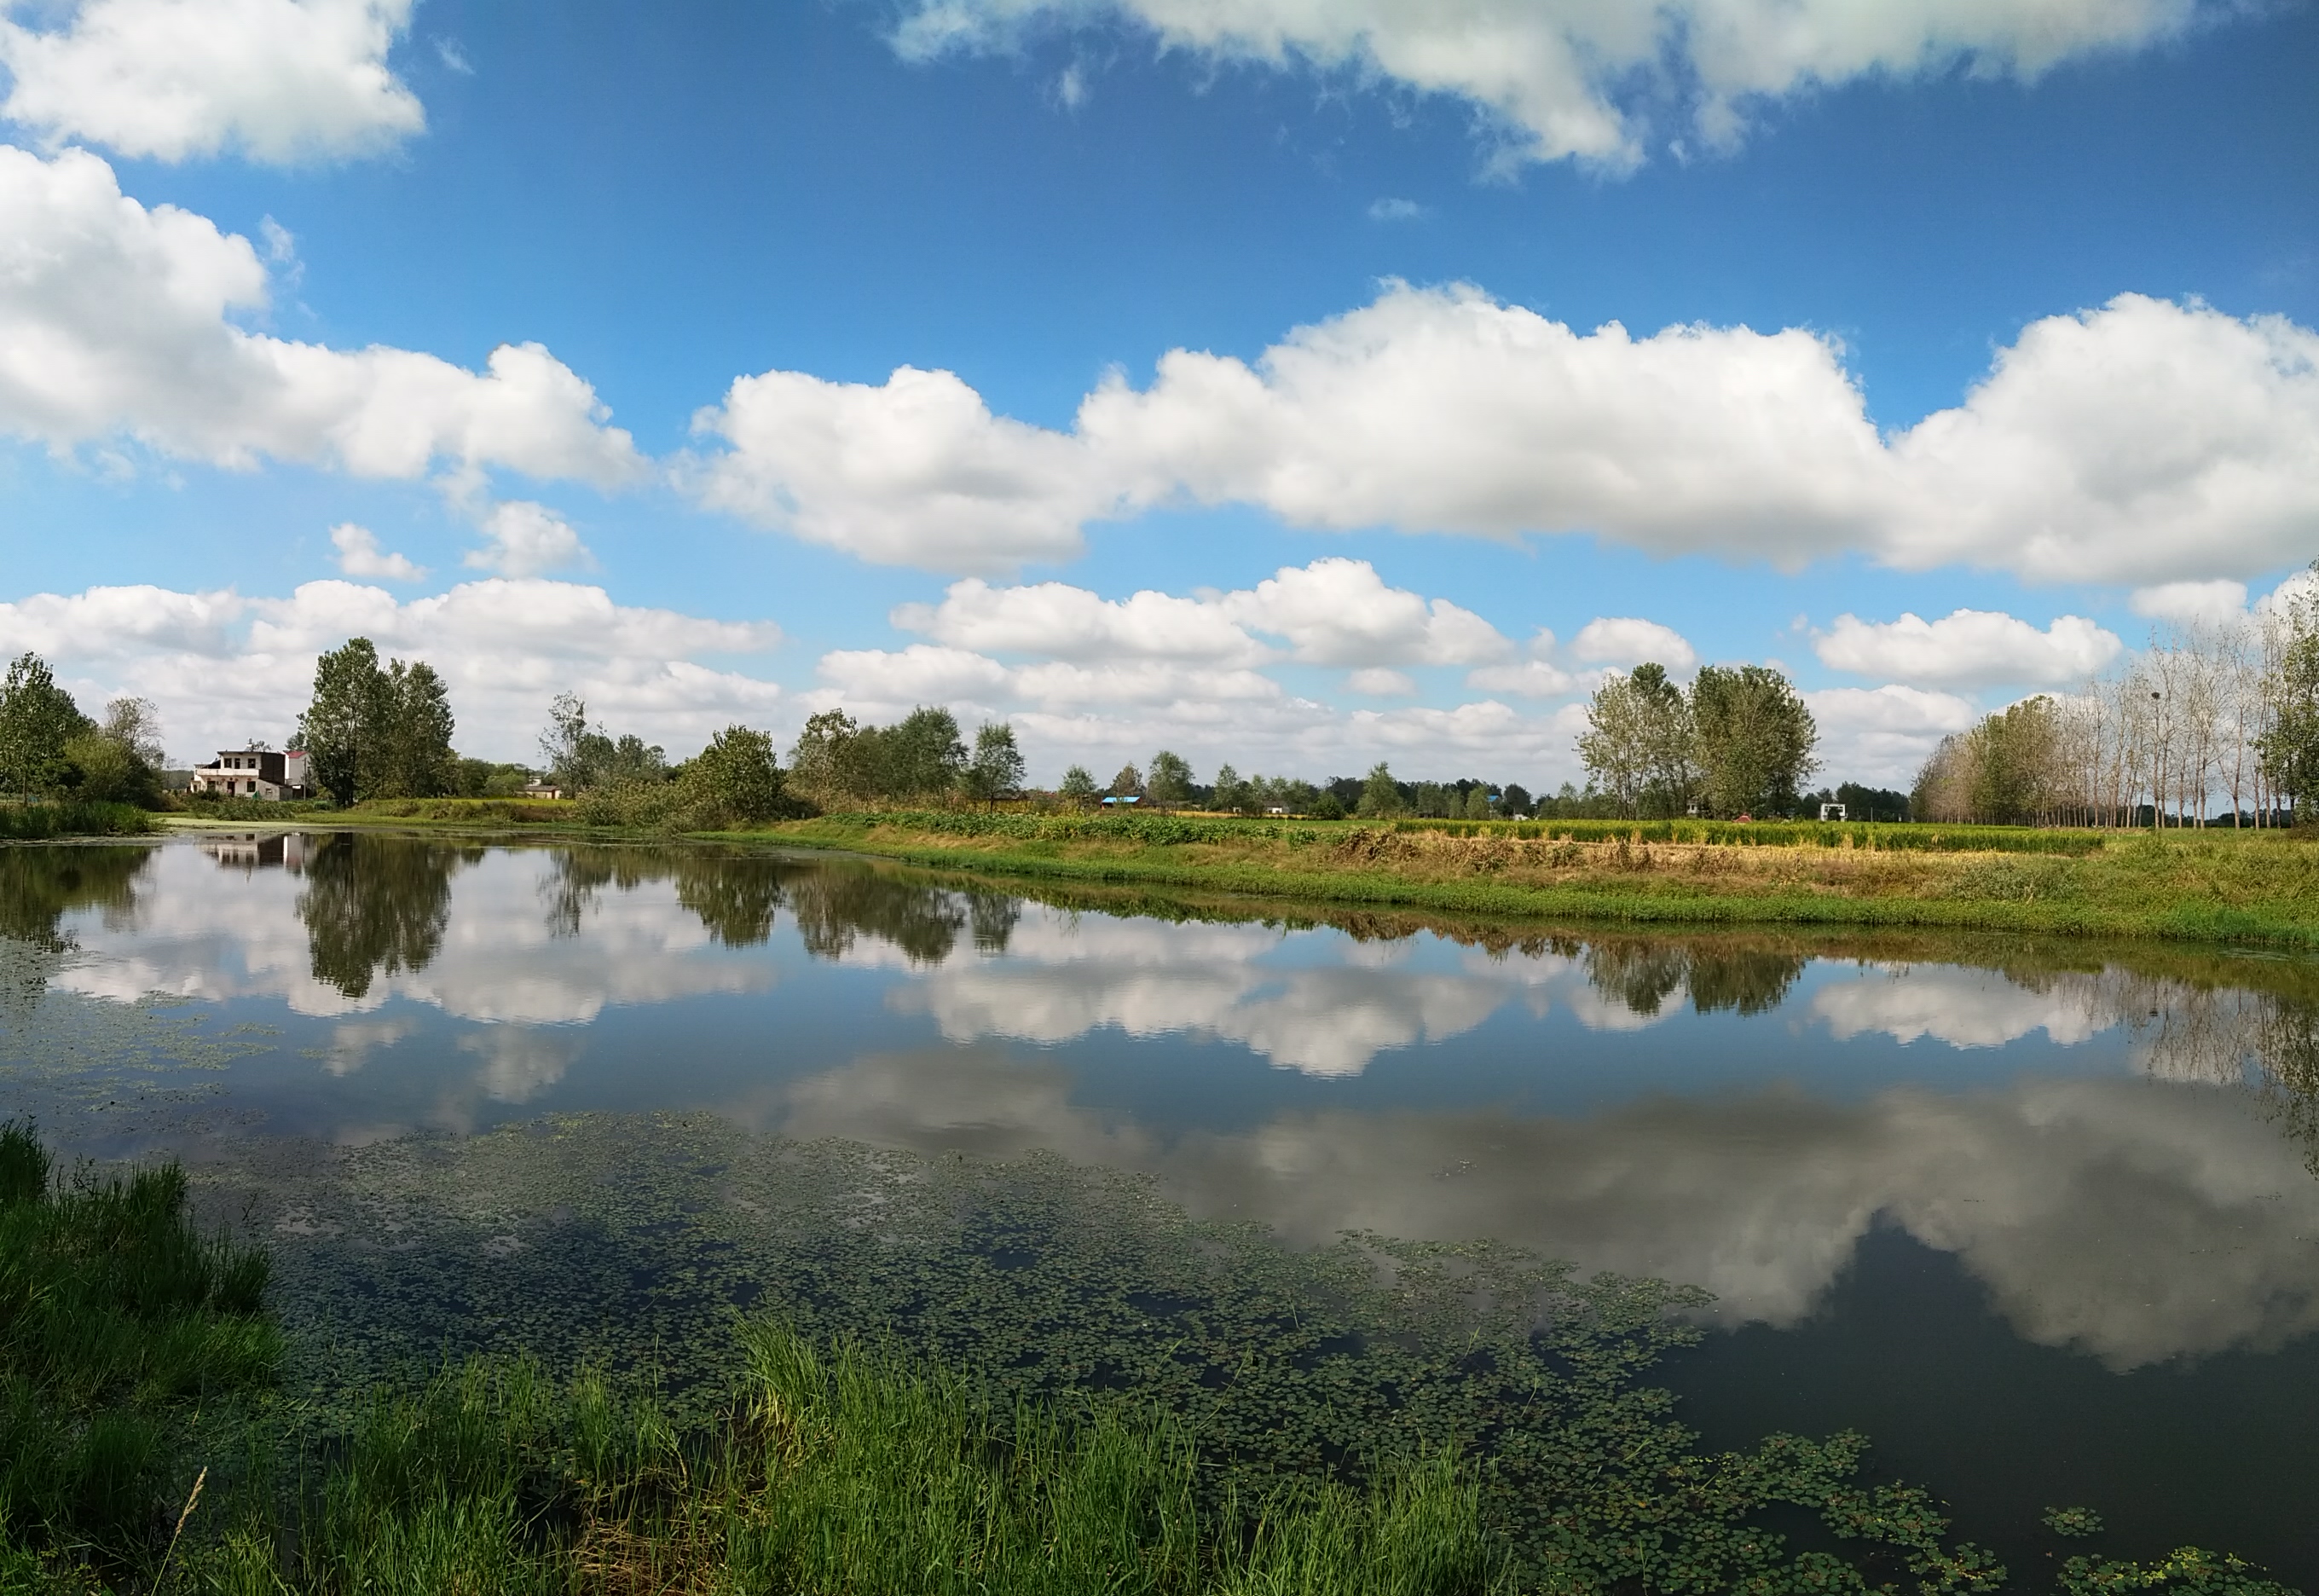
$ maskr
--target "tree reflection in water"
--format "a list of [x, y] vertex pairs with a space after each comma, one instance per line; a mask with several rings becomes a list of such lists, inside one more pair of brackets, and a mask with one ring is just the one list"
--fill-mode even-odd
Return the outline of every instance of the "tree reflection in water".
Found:
[[439, 952], [449, 914], [453, 874], [483, 858], [485, 849], [361, 834], [335, 834], [321, 841], [304, 864], [305, 886], [297, 901], [297, 912], [308, 933], [312, 974], [352, 999], [365, 996], [375, 978], [425, 969]]
[[101, 909], [108, 930], [126, 929], [134, 917], [140, 879], [147, 875], [153, 851], [146, 846], [37, 843], [0, 846], [0, 935], [54, 951], [66, 946], [58, 924], [68, 912], [89, 908]]
[[1700, 1013], [1732, 1010], [1749, 1017], [1778, 1007], [1809, 962], [1807, 953], [1782, 944], [1719, 939], [1711, 941], [1607, 936], [1559, 945], [1555, 951], [1583, 959], [1589, 982], [1605, 996], [1644, 1016], [1656, 1015], [1665, 1000], [1681, 988]]
[[898, 949], [912, 964], [939, 964], [955, 951], [962, 937], [981, 952], [1004, 952], [1022, 913], [1022, 899], [1014, 894], [974, 887], [951, 887], [902, 878], [874, 866], [706, 847], [649, 850], [615, 847], [579, 847], [559, 851], [541, 890], [552, 934], [576, 936], [603, 888], [626, 892], [648, 882], [671, 881], [679, 901], [718, 943], [735, 949], [768, 942], [781, 910], [787, 907], [797, 925], [801, 946], [813, 958], [844, 959], [864, 937]]

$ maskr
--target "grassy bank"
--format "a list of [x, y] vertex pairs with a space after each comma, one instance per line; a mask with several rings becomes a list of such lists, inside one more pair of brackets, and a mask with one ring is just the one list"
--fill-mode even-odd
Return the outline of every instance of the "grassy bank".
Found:
[[947, 813], [849, 814], [782, 825], [749, 835], [797, 846], [841, 849], [974, 872], [1234, 893], [1385, 908], [1641, 923], [1956, 928], [2129, 938], [2161, 937], [2319, 947], [2319, 843], [2294, 833], [2170, 832], [2162, 835], [1921, 826], [1743, 826], [1692, 821], [1623, 826], [1602, 822], [1313, 824], [1152, 816], [1121, 819]]
[[0, 841], [38, 840], [70, 836], [120, 836], [146, 834], [158, 828], [152, 815], [132, 805], [112, 803], [0, 803]]

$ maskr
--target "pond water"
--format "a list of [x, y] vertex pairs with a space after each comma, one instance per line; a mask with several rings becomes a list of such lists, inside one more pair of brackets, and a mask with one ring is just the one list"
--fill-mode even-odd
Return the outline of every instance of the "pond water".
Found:
[[480, 846], [369, 834], [276, 833], [0, 850], [0, 1110], [32, 1113], [66, 1150], [104, 1159], [172, 1151], [195, 1168], [216, 1213], [264, 1229], [284, 1251], [283, 1292], [307, 1290], [343, 1333], [383, 1289], [342, 1261], [420, 1249], [428, 1203], [473, 1232], [397, 1289], [442, 1312], [420, 1333], [448, 1342], [455, 1307], [492, 1334], [553, 1333], [595, 1315], [677, 1340], [699, 1331], [651, 1260], [714, 1207], [724, 1227], [679, 1269], [700, 1303], [749, 1303], [751, 1196], [732, 1195], [749, 1148], [834, 1140], [914, 1155], [1054, 1159], [1134, 1175], [1198, 1218], [1254, 1222], [1297, 1247], [1361, 1231], [1423, 1240], [1498, 1240], [1578, 1267], [1705, 1287], [1707, 1337], [1654, 1372], [1710, 1447], [1746, 1447], [1771, 1431], [1866, 1431], [1880, 1469], [1934, 1486], [1967, 1532], [2035, 1581], [2044, 1509], [2085, 1504], [2110, 1521], [2116, 1555], [2152, 1555], [2186, 1541], [2238, 1552], [2319, 1590], [2319, 966], [2258, 953], [1905, 934], [1663, 934], [980, 884], [852, 860], [695, 848]]

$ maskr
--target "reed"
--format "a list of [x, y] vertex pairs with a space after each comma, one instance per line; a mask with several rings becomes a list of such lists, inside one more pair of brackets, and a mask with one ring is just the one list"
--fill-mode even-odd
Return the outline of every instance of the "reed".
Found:
[[67, 836], [141, 835], [158, 829], [151, 815], [133, 805], [118, 803], [35, 802], [28, 803], [0, 803], [0, 841], [33, 841]]

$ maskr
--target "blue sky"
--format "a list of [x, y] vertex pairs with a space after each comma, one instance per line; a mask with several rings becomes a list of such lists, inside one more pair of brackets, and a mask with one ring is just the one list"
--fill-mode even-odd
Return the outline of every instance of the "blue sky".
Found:
[[1039, 778], [1178, 747], [1195, 762], [1327, 776], [1388, 757], [1401, 773], [1559, 782], [1590, 685], [1636, 659], [1776, 661], [1815, 697], [1829, 777], [1896, 781], [1973, 713], [2116, 666], [2153, 624], [2228, 620], [2319, 553], [2319, 6], [2129, 0], [2090, 5], [1667, 0], [1628, 39], [1575, 0], [955, 0], [665, 7], [388, 0], [87, 0], [0, 8], [0, 648], [39, 648], [85, 698], [151, 697], [179, 753], [289, 731], [316, 651], [359, 630], [447, 670], [468, 752], [521, 758], [557, 690], [683, 753], [735, 718], [787, 734], [828, 703], [880, 719], [927, 700], [1018, 726]]

